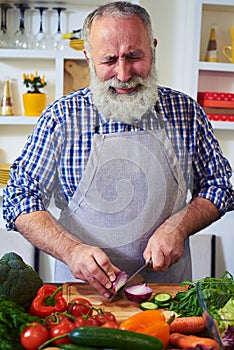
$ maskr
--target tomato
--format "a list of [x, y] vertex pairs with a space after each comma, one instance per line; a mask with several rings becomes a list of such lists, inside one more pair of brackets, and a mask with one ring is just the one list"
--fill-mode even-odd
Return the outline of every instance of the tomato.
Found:
[[68, 316], [64, 315], [66, 314], [59, 313], [55, 313], [45, 318], [45, 326], [48, 330], [49, 329], [59, 323], [63, 320], [69, 320]]
[[116, 321], [116, 319], [114, 314], [110, 312], [106, 312], [105, 310], [104, 314], [105, 318], [111, 321], [117, 322]]
[[[54, 326], [49, 329], [49, 337], [52, 338], [67, 334], [71, 332], [74, 328], [74, 323], [68, 320], [62, 320], [61, 322]], [[53, 342], [54, 345], [71, 343], [69, 338], [67, 337], [65, 337], [54, 341]]]
[[104, 323], [101, 327], [106, 328], [119, 328], [118, 324], [116, 323], [118, 322], [112, 321], [108, 321]]
[[96, 319], [92, 317], [88, 317], [78, 316], [74, 321], [73, 323], [75, 328], [77, 327], [86, 326], [98, 326], [98, 323]]
[[25, 328], [24, 329], [20, 335], [20, 340], [21, 344], [25, 349], [30, 350], [37, 350], [39, 346], [40, 346], [49, 339], [49, 334], [48, 330], [39, 323], [37, 322], [32, 322], [30, 325]]
[[82, 316], [87, 316], [87, 315], [91, 316], [93, 312], [92, 305], [87, 299], [81, 298], [74, 298], [76, 299], [72, 299], [68, 304], [68, 313], [75, 317]]
[[114, 314], [110, 313], [112, 312], [107, 312], [103, 311], [103, 312], [96, 315], [95, 318], [97, 321], [99, 326], [101, 326], [105, 323], [110, 321], [112, 322], [116, 322], [116, 318], [115, 318]]

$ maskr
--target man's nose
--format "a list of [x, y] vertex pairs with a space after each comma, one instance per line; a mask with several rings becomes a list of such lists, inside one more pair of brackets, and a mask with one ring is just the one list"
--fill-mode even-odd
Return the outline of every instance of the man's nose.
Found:
[[125, 60], [127, 59], [119, 59], [117, 64], [116, 67], [116, 77], [119, 81], [126, 82], [131, 78], [131, 65]]

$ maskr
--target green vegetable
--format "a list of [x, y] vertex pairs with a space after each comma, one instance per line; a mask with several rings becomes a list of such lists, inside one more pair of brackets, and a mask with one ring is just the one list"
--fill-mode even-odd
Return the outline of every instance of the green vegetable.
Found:
[[154, 310], [158, 309], [158, 305], [153, 302], [149, 301], [150, 302], [145, 301], [147, 302], [143, 302], [139, 305], [140, 309], [144, 311], [145, 310]]
[[36, 321], [41, 321], [37, 317], [29, 315], [23, 308], [13, 301], [9, 300], [1, 295], [0, 297], [0, 350], [19, 350], [23, 349], [20, 343], [20, 337], [21, 329], [31, 322]]
[[234, 297], [231, 297], [228, 302], [225, 304], [223, 308], [219, 309], [218, 313], [222, 319], [227, 320], [233, 320], [232, 326], [233, 325], [234, 327]]
[[57, 345], [58, 348], [64, 350], [97, 350], [98, 348], [87, 346], [72, 344], [60, 344], [62, 345]]
[[111, 348], [115, 347], [121, 350], [143, 350], [163, 350], [163, 345], [162, 341], [152, 336], [147, 335], [125, 330], [110, 328], [106, 328], [91, 326], [87, 326], [85, 327], [79, 327], [73, 330], [69, 335], [69, 337], [73, 343], [78, 345], [93, 346], [100, 348]]
[[15, 302], [26, 310], [28, 309], [39, 288], [43, 285], [43, 282], [36, 271], [30, 266], [25, 263], [21, 257], [17, 254], [13, 252], [9, 252], [4, 255], [0, 260], [0, 296], [4, 296], [11, 300]]
[[[182, 282], [181, 285], [188, 285], [188, 291], [182, 292], [178, 292], [172, 300], [168, 309], [174, 311], [178, 314], [183, 317], [190, 316], [202, 316], [203, 311], [198, 299], [196, 288], [196, 286], [199, 282], [202, 292], [204, 296], [208, 300], [207, 308], [210, 309], [210, 306], [215, 305], [216, 312], [228, 301], [233, 294], [233, 277], [228, 271], [224, 271], [220, 278], [207, 277], [197, 280], [193, 282], [187, 281]], [[222, 284], [217, 282], [225, 282], [225, 292], [222, 287]], [[226, 290], [230, 290], [230, 293], [227, 293]]]
[[154, 303], [155, 303], [160, 307], [162, 308], [166, 306], [168, 306], [171, 304], [169, 303], [172, 299], [172, 296], [170, 294], [166, 293], [157, 293], [153, 298]]

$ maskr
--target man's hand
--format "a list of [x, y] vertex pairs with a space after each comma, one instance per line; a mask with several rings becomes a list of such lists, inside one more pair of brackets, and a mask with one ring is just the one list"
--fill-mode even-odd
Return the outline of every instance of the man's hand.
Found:
[[37, 211], [27, 214], [22, 214], [17, 217], [16, 221], [16, 225], [19, 232], [34, 245], [43, 251], [62, 261], [67, 264], [75, 278], [86, 281], [95, 288], [102, 294], [108, 298], [111, 294], [110, 289], [115, 278], [115, 271], [119, 270], [118, 268], [112, 265], [108, 257], [101, 249], [83, 244], [79, 239], [64, 229], [50, 213], [46, 211]]
[[153, 234], [149, 240], [143, 255], [145, 260], [148, 261], [151, 256], [153, 263], [153, 271], [166, 271], [170, 266], [178, 261], [184, 252], [184, 242], [187, 237], [197, 232], [206, 227], [219, 218], [220, 215], [217, 209], [209, 200], [201, 198], [195, 197], [187, 206], [167, 219]]
[[74, 246], [68, 261], [67, 263], [74, 277], [83, 280], [87, 282], [95, 288], [98, 292], [106, 297], [110, 297], [112, 293], [110, 291], [112, 284], [116, 277], [114, 273], [120, 270], [113, 265], [112, 265], [109, 259], [103, 251], [99, 248], [87, 245], [81, 243]]
[[182, 255], [184, 251], [184, 237], [179, 230], [174, 230], [171, 232], [165, 232], [165, 227], [164, 229], [163, 225], [156, 230], [149, 240], [147, 246], [145, 250], [144, 255], [145, 260], [148, 260], [148, 257], [151, 256], [153, 263], [153, 267], [152, 267], [154, 271], [166, 271], [170, 266], [178, 261]]

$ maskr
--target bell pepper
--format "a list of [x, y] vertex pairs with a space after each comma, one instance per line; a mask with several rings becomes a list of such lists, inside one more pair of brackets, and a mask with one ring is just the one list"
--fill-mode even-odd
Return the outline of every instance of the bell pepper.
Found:
[[44, 318], [55, 312], [63, 312], [67, 310], [67, 303], [66, 299], [62, 296], [62, 287], [57, 287], [53, 285], [44, 285], [38, 289], [37, 293], [30, 306], [29, 311], [30, 314], [41, 318]]
[[125, 330], [133, 331], [153, 336], [159, 339], [163, 342], [165, 349], [169, 343], [170, 335], [170, 328], [169, 324], [166, 320], [164, 314], [159, 310], [147, 310], [136, 314], [130, 317], [124, 321], [119, 325], [119, 328]]

